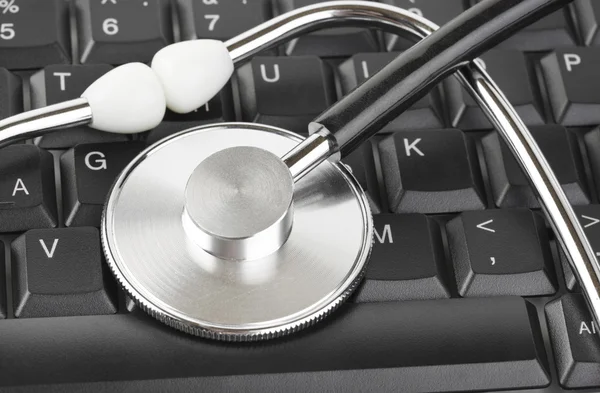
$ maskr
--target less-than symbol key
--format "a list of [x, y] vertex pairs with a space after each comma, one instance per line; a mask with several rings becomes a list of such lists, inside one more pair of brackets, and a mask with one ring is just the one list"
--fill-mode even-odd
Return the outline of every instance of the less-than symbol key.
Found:
[[447, 223], [448, 242], [454, 265], [458, 291], [462, 297], [481, 296], [536, 296], [553, 294], [556, 290], [551, 250], [544, 221], [542, 216], [527, 209], [512, 209], [508, 210], [465, 211]]
[[491, 224], [495, 220], [491, 219], [490, 220], [483, 222], [482, 223], [477, 225], [477, 228], [490, 232], [494, 233], [497, 232], [493, 229], [486, 226], [487, 225]]
[[[478, 230], [479, 229], [493, 233], [497, 232], [495, 231], [496, 230], [489, 227], [486, 226], [494, 222], [493, 218], [477, 225]], [[492, 266], [495, 266], [496, 264], [496, 258], [494, 257], [490, 257], [490, 261]]]

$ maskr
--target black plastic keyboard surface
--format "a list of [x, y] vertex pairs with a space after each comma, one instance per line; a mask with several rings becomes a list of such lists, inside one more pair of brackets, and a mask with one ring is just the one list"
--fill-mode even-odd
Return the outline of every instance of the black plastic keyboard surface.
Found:
[[[231, 82], [211, 101], [188, 116], [168, 113], [159, 128], [134, 136], [110, 135], [83, 127], [54, 133], [0, 150], [0, 390], [13, 391], [372, 391], [417, 392], [516, 391], [545, 392], [600, 392], [600, 341], [572, 273], [520, 169], [480, 109], [453, 78], [449, 78], [346, 160], [367, 194], [374, 213], [375, 243], [365, 281], [350, 301], [326, 321], [296, 335], [264, 343], [226, 344], [191, 337], [159, 324], [130, 303], [108, 272], [97, 235], [104, 198], [118, 172], [144, 148], [174, 133], [198, 125], [228, 121], [262, 122], [306, 134], [308, 121], [375, 73], [413, 42], [403, 38], [355, 27], [315, 32], [259, 56], [237, 70]], [[320, 1], [314, 0], [0, 0], [0, 118], [76, 97], [93, 81], [113, 67], [131, 61], [149, 62], [157, 49], [176, 41], [204, 38], [224, 40], [284, 12]], [[577, 0], [570, 6], [542, 20], [481, 57], [483, 63], [521, 115], [553, 167], [594, 247], [600, 248], [600, 0]], [[380, 0], [406, 8], [442, 24], [474, 4], [475, 0]]]

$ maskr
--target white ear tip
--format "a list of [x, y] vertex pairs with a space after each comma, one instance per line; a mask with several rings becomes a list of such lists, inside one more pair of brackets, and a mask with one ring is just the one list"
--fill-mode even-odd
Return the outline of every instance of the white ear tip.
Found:
[[226, 84], [233, 73], [234, 67], [229, 51], [223, 42], [214, 40], [194, 40], [181, 42], [165, 47], [156, 54], [152, 62], [152, 68], [162, 82], [168, 108], [177, 113], [188, 113], [204, 105], [218, 93]]
[[92, 120], [91, 127], [104, 131], [126, 134], [146, 131], [158, 126], [164, 117], [166, 104], [162, 84], [150, 67], [141, 63], [131, 63], [116, 68], [95, 81], [81, 96], [87, 99], [92, 110]]

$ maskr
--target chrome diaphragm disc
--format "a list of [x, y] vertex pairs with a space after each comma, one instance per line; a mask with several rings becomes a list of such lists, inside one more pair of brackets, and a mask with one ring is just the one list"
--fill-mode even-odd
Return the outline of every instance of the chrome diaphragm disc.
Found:
[[173, 327], [198, 336], [229, 341], [247, 341], [273, 338], [299, 330], [320, 320], [338, 307], [353, 291], [362, 277], [371, 249], [373, 229], [370, 208], [360, 187], [345, 165], [325, 162], [294, 185], [291, 229], [284, 244], [274, 251], [253, 253], [254, 257], [242, 260], [208, 252], [196, 238], [197, 233], [186, 225], [186, 188], [194, 172], [203, 161], [218, 152], [241, 146], [258, 148], [281, 157], [302, 140], [298, 135], [280, 129], [256, 124], [227, 123], [188, 130], [166, 139], [150, 147], [134, 160], [120, 175], [110, 193], [102, 220], [102, 240], [108, 264], [126, 293], [144, 310], [159, 320]]

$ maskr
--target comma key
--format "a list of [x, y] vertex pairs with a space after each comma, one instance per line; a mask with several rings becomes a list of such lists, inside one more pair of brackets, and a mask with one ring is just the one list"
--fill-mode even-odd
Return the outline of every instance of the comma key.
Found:
[[556, 285], [550, 248], [545, 225], [541, 216], [527, 209], [515, 209], [511, 210], [493, 210], [464, 212], [447, 223], [447, 230], [449, 247], [454, 266], [459, 294], [464, 297], [479, 296], [499, 296], [508, 295], [527, 296], [550, 295], [556, 292]]

